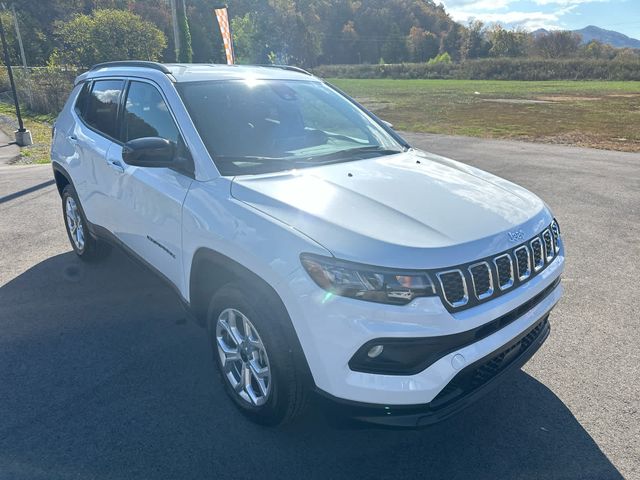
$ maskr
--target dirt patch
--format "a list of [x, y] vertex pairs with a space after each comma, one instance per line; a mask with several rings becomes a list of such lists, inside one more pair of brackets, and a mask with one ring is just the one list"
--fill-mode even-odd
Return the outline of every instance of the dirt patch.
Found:
[[633, 98], [640, 97], [640, 93], [634, 94], [636, 93], [632, 94], [611, 94], [607, 95], [607, 97], [622, 98]]
[[527, 137], [527, 140], [545, 143], [567, 145], [575, 145], [585, 147], [626, 152], [632, 152], [636, 153], [640, 152], [640, 140], [629, 139], [622, 137], [609, 137], [602, 135], [587, 134], [580, 132], [570, 132], [556, 135], [537, 136]]
[[499, 99], [482, 99], [483, 101], [488, 102], [498, 103], [515, 104], [544, 104], [553, 103], [553, 101], [542, 99], [532, 100], [534, 99], [503, 99], [497, 98]]
[[540, 101], [555, 102], [561, 102], [582, 101], [597, 101], [602, 99], [602, 97], [578, 96], [550, 95], [552, 96], [545, 96], [537, 97]]
[[366, 106], [367, 109], [374, 112], [378, 112], [386, 109], [395, 105], [392, 102], [384, 100], [379, 99], [374, 97], [358, 97], [357, 100], [360, 103]]

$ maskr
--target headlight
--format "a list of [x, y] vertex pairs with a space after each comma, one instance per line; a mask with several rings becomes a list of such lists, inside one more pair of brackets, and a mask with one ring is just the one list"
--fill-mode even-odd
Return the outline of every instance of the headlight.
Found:
[[417, 297], [434, 296], [436, 293], [431, 279], [425, 272], [415, 271], [405, 271], [364, 265], [311, 254], [301, 254], [301, 260], [302, 264], [309, 275], [320, 287], [333, 294], [374, 302], [402, 305], [407, 304]]

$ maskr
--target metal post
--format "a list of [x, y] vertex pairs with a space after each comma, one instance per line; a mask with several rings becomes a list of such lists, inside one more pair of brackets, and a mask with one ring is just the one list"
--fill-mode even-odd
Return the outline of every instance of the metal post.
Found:
[[12, 11], [15, 29], [20, 51], [23, 65], [23, 71], [26, 81], [26, 86], [28, 98], [29, 102], [28, 103], [29, 108], [33, 108], [33, 98], [31, 89], [30, 78], [30, 74], [28, 70], [27, 62], [25, 53], [21, 34], [19, 26], [18, 18], [15, 9], [15, 3], [11, 7]]
[[176, 0], [169, 0], [170, 5], [171, 9], [172, 21], [174, 41], [175, 53], [175, 61], [178, 62], [180, 61], [180, 34], [177, 17], [177, 13]]
[[11, 7], [13, 16], [15, 29], [21, 55], [23, 66], [25, 70], [28, 68], [22, 39], [19, 27], [19, 25], [15, 9], [15, 3]]
[[24, 127], [20, 110], [19, 103], [10, 60], [9, 52], [6, 41], [4, 28], [1, 17], [0, 19], [0, 39], [3, 48], [5, 63], [7, 69], [15, 105], [16, 115], [18, 120], [19, 128], [15, 135], [16, 137], [16, 143], [21, 146], [30, 145], [32, 142], [30, 133]]

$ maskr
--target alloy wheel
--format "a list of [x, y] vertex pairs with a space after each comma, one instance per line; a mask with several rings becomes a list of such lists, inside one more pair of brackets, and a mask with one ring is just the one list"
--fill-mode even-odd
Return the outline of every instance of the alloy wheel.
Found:
[[236, 394], [244, 401], [253, 406], [260, 406], [266, 403], [270, 393], [272, 380], [270, 365], [265, 347], [258, 333], [248, 317], [236, 309], [228, 308], [221, 312], [216, 322], [216, 342], [224, 377]]
[[83, 225], [79, 210], [75, 200], [72, 196], [67, 196], [65, 203], [65, 215], [71, 238], [74, 244], [79, 251], [83, 250], [85, 245], [85, 241]]

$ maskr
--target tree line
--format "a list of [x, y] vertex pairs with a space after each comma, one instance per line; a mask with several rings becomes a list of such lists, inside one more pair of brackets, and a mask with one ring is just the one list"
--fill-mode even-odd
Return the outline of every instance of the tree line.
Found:
[[[477, 20], [464, 26], [454, 22], [441, 4], [427, 0], [227, 0], [238, 61], [244, 63], [285, 63], [311, 67], [323, 64], [370, 64], [439, 61], [444, 62], [496, 57], [574, 58], [608, 59], [639, 56], [636, 51], [614, 48], [596, 41], [583, 45], [579, 36], [571, 32], [554, 31], [543, 35], [533, 35], [522, 30], [508, 30], [499, 25], [487, 26]], [[218, 0], [175, 0], [180, 46], [178, 53], [175, 48], [170, 0], [12, 0], [4, 3], [8, 8], [15, 7], [24, 42], [25, 55], [30, 65], [64, 64], [85, 68], [97, 62], [118, 59], [143, 59], [169, 62], [183, 61], [223, 63], [225, 59], [223, 46], [213, 12]], [[20, 64], [14, 29], [7, 28], [13, 64]], [[4, 10], [1, 17], [7, 27], [14, 25], [10, 10]]]

